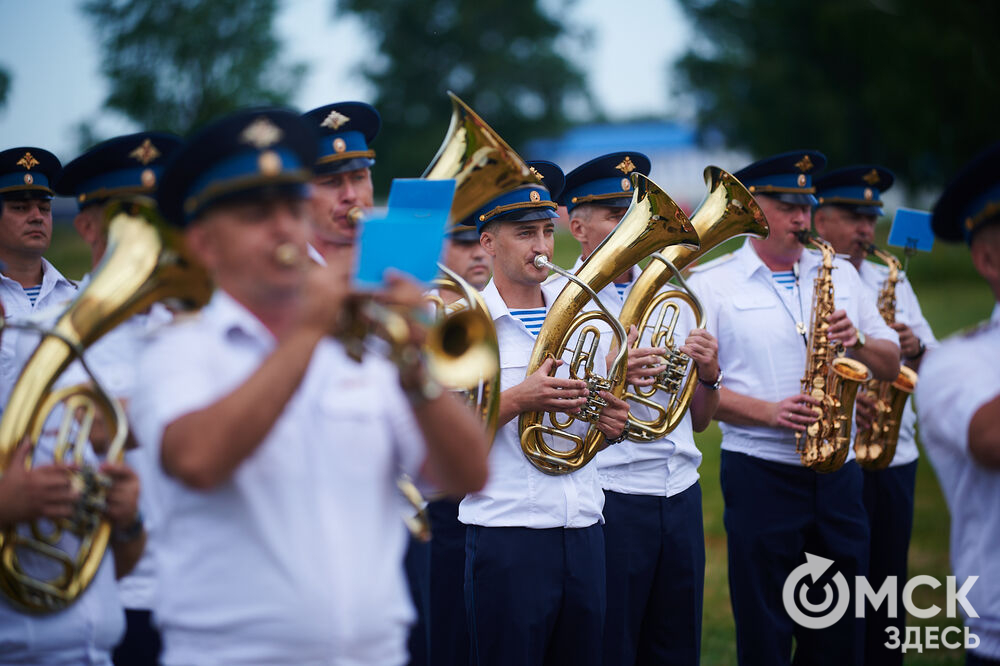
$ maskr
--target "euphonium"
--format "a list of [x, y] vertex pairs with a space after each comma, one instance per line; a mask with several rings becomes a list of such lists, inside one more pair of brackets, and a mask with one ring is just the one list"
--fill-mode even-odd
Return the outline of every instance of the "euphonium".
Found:
[[[192, 306], [202, 306], [211, 296], [211, 283], [206, 273], [185, 256], [180, 237], [160, 220], [151, 202], [138, 200], [120, 204], [109, 210], [110, 225], [107, 251], [91, 282], [64, 311], [51, 331], [47, 331], [18, 378], [0, 422], [0, 473], [7, 469], [18, 445], [28, 436], [32, 450], [27, 459], [37, 464], [37, 445], [46, 421], [57, 406], [63, 405], [62, 422], [54, 449], [54, 460], [80, 466], [74, 482], [82, 489], [80, 502], [72, 519], [54, 521], [44, 530], [40, 523], [6, 528], [0, 536], [0, 589], [16, 605], [28, 611], [43, 613], [64, 609], [81, 595], [98, 571], [112, 528], [102, 514], [108, 480], [85, 464], [84, 456], [95, 415], [101, 413], [112, 440], [105, 455], [108, 461], [121, 461], [127, 429], [122, 408], [96, 383], [53, 391], [57, 379], [78, 357], [86, 370], [82, 351], [119, 324], [163, 299], [179, 299]], [[26, 570], [23, 555], [37, 563], [40, 558], [58, 567], [60, 572], [51, 578], [36, 577]], [[65, 534], [79, 543], [76, 553], [67, 553], [57, 547]], [[81, 422], [74, 421], [83, 412]]]
[[[700, 240], [700, 248], [693, 250], [683, 245], [672, 245], [652, 255], [653, 259], [638, 277], [623, 305], [620, 320], [626, 331], [634, 324], [640, 333], [634, 347], [642, 346], [644, 329], [651, 328], [651, 346], [667, 348], [666, 369], [658, 376], [654, 385], [649, 387], [633, 387], [635, 392], [626, 391], [626, 400], [649, 408], [655, 417], [645, 420], [629, 413], [629, 439], [638, 442], [656, 441], [673, 430], [682, 420], [697, 386], [697, 369], [673, 343], [674, 331], [679, 315], [679, 306], [671, 301], [682, 301], [694, 310], [698, 328], [705, 326], [703, 309], [678, 272], [724, 241], [742, 235], [766, 238], [769, 232], [765, 216], [753, 197], [735, 177], [713, 165], [704, 170], [704, 177], [709, 189], [705, 199], [692, 216], [691, 222]], [[661, 290], [676, 274], [682, 289]], [[669, 396], [664, 407], [654, 397], [659, 390]]]
[[[553, 269], [567, 277], [569, 281], [551, 306], [536, 340], [526, 371], [527, 376], [536, 371], [547, 358], [561, 359], [575, 333], [578, 340], [568, 365], [571, 377], [586, 381], [589, 389], [588, 401], [579, 414], [561, 421], [554, 412], [549, 414], [551, 426], [543, 425], [544, 412], [527, 412], [520, 416], [519, 427], [522, 450], [531, 463], [541, 471], [551, 474], [569, 473], [586, 465], [602, 446], [605, 438], [595, 424], [606, 401], [598, 395], [598, 391], [608, 391], [620, 398], [624, 392], [627, 351], [627, 338], [624, 328], [597, 299], [597, 293], [619, 275], [654, 251], [667, 245], [681, 244], [693, 249], [698, 248], [698, 236], [687, 217], [669, 196], [647, 177], [633, 171], [631, 175], [634, 188], [632, 202], [621, 221], [574, 274], [554, 266], [543, 256], [536, 257], [535, 265]], [[618, 353], [605, 378], [594, 371], [594, 364], [605, 362], [597, 353], [600, 330], [590, 322], [602, 319], [615, 331]], [[580, 436], [567, 431], [574, 418], [588, 422], [586, 435]], [[571, 442], [568, 450], [555, 449], [543, 439], [545, 434]], [[591, 299], [600, 310], [580, 313]]]
[[[895, 455], [904, 407], [917, 382], [917, 373], [903, 364], [896, 379], [892, 382], [873, 380], [867, 382], [865, 389], [876, 398], [875, 413], [871, 427], [856, 431], [854, 443], [855, 454], [859, 465], [870, 470], [879, 470], [887, 468]], [[894, 324], [896, 307], [895, 289], [898, 282], [901, 263], [895, 256], [873, 245], [869, 245], [869, 251], [884, 261], [889, 269], [887, 279], [878, 294], [878, 310], [887, 324]]]
[[822, 253], [822, 263], [818, 269], [814, 284], [813, 305], [808, 343], [805, 374], [801, 383], [802, 393], [808, 394], [820, 401], [822, 406], [813, 407], [818, 419], [808, 426], [805, 435], [796, 431], [796, 448], [804, 465], [820, 472], [834, 472], [845, 463], [848, 452], [856, 393], [862, 384], [871, 378], [871, 372], [863, 363], [843, 356], [843, 346], [832, 344], [827, 336], [828, 318], [835, 310], [832, 274], [835, 252], [829, 243], [804, 230], [797, 235], [801, 244], [813, 243]]

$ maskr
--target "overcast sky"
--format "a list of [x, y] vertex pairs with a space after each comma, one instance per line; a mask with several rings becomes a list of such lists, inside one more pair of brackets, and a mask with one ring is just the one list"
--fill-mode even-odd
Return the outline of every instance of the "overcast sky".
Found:
[[[99, 71], [100, 46], [90, 24], [79, 8], [79, 0], [0, 0], [0, 64], [13, 76], [6, 107], [0, 111], [0, 149], [20, 145], [35, 145], [54, 151], [64, 163], [76, 156], [75, 126], [83, 120], [98, 120], [97, 128], [105, 135], [138, 131], [130, 124], [100, 110], [108, 89]], [[597, 101], [612, 119], [672, 111], [668, 64], [686, 49], [689, 30], [674, 0], [578, 0], [572, 6], [572, 23], [592, 30], [588, 43], [566, 44], [567, 54], [587, 72], [589, 86]], [[374, 48], [360, 23], [352, 17], [332, 17], [331, 0], [284, 0], [277, 26], [289, 59], [306, 62], [311, 69], [294, 103], [303, 110], [340, 100], [372, 100], [372, 91], [356, 72], [359, 61]], [[561, 0], [545, 0], [547, 7], [562, 7]]]

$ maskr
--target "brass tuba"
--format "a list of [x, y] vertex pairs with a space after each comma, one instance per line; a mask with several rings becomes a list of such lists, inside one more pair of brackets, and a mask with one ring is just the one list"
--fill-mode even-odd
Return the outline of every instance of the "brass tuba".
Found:
[[[887, 468], [894, 457], [904, 408], [907, 400], [914, 390], [918, 379], [917, 373], [903, 364], [897, 377], [893, 382], [869, 380], [864, 389], [876, 398], [874, 419], [871, 428], [857, 430], [855, 435], [854, 448], [858, 463], [865, 469], [880, 470]], [[901, 268], [899, 258], [870, 244], [869, 251], [885, 262], [889, 269], [886, 281], [878, 293], [878, 310], [887, 324], [894, 324], [896, 307], [895, 291]]]
[[813, 305], [808, 343], [805, 374], [801, 383], [801, 391], [821, 401], [821, 407], [813, 407], [818, 419], [808, 426], [803, 440], [803, 434], [796, 431], [796, 449], [804, 465], [818, 472], [832, 472], [840, 468], [846, 460], [850, 439], [856, 393], [862, 384], [872, 378], [869, 368], [857, 360], [844, 357], [842, 345], [832, 345], [827, 335], [828, 324], [827, 319], [835, 310], [832, 274], [835, 252], [828, 242], [804, 230], [798, 233], [799, 241], [804, 244], [812, 243], [823, 253], [822, 262], [814, 282]]
[[[735, 177], [715, 166], [708, 166], [703, 172], [708, 191], [705, 199], [692, 216], [691, 222], [701, 242], [700, 248], [693, 250], [683, 245], [672, 245], [652, 255], [653, 259], [638, 277], [623, 305], [620, 320], [626, 331], [634, 324], [640, 332], [634, 346], [641, 346], [644, 329], [652, 328], [651, 345], [667, 349], [666, 367], [651, 387], [634, 387], [634, 392], [626, 391], [626, 400], [647, 407], [655, 415], [650, 419], [641, 419], [631, 412], [629, 418], [629, 439], [638, 443], [658, 440], [677, 427], [686, 412], [697, 386], [698, 372], [687, 356], [674, 347], [673, 336], [679, 313], [678, 305], [668, 301], [681, 300], [694, 310], [698, 328], [705, 326], [703, 309], [678, 272], [726, 240], [743, 235], [766, 238], [769, 230], [765, 216], [753, 197]], [[675, 275], [683, 289], [661, 290]], [[668, 396], [665, 406], [654, 399], [659, 390]]]
[[[104, 457], [116, 463], [122, 459], [127, 427], [121, 406], [96, 383], [53, 391], [57, 378], [78, 358], [84, 366], [83, 351], [116, 326], [164, 298], [181, 300], [192, 306], [200, 306], [209, 300], [212, 288], [208, 276], [183, 253], [180, 236], [161, 221], [150, 199], [138, 199], [111, 207], [108, 249], [92, 280], [62, 314], [52, 330], [46, 332], [18, 378], [0, 422], [0, 473], [7, 469], [18, 446], [28, 436], [32, 450], [27, 459], [33, 464], [44, 424], [54, 409], [62, 405], [62, 421], [54, 448], [54, 461], [79, 465], [73, 482], [83, 490], [74, 517], [44, 526], [39, 523], [5, 528], [0, 535], [0, 588], [12, 603], [27, 611], [39, 613], [55, 612], [71, 605], [84, 591], [98, 570], [111, 533], [110, 523], [102, 516], [108, 480], [85, 463], [84, 455], [94, 418], [99, 412], [108, 426], [111, 442]], [[26, 570], [24, 556], [37, 563], [38, 559], [49, 562], [60, 571], [52, 578], [39, 578]], [[65, 534], [80, 544], [73, 554], [57, 547]]]
[[[634, 188], [632, 202], [621, 221], [574, 274], [554, 266], [543, 256], [536, 257], [535, 265], [556, 270], [570, 280], [553, 303], [538, 335], [526, 371], [527, 376], [536, 371], [547, 358], [561, 358], [577, 330], [577, 342], [568, 366], [572, 377], [586, 381], [589, 389], [588, 401], [579, 414], [562, 421], [553, 413], [549, 413], [550, 426], [542, 424], [545, 412], [527, 412], [520, 415], [519, 428], [522, 451], [535, 467], [548, 474], [567, 474], [586, 465], [601, 448], [605, 438], [595, 425], [605, 402], [597, 393], [601, 390], [609, 391], [620, 398], [624, 392], [627, 351], [627, 338], [624, 328], [599, 301], [596, 294], [617, 276], [654, 251], [668, 245], [682, 245], [696, 250], [699, 243], [697, 234], [685, 214], [653, 181], [634, 171], [631, 175]], [[600, 330], [590, 322], [602, 319], [616, 332], [618, 352], [606, 378], [593, 371], [595, 362], [604, 363], [597, 353]], [[580, 436], [567, 431], [574, 418], [588, 422], [586, 435]], [[571, 442], [569, 450], [556, 450], [543, 438], [545, 434]], [[600, 310], [580, 313], [591, 299]]]

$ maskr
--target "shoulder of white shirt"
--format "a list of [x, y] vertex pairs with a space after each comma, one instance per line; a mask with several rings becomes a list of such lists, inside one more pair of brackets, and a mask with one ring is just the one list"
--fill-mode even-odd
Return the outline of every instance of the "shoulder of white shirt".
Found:
[[735, 259], [737, 255], [733, 252], [731, 252], [720, 256], [706, 263], [696, 265], [690, 268], [690, 273], [701, 273], [718, 267], [728, 263]]

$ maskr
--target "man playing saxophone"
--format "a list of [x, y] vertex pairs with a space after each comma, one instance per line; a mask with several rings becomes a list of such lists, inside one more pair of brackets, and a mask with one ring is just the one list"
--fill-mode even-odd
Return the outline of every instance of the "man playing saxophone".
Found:
[[[868, 165], [848, 167], [826, 174], [815, 181], [818, 204], [813, 216], [816, 232], [840, 254], [845, 255], [871, 293], [877, 296], [882, 293], [887, 310], [881, 314], [892, 319], [890, 326], [899, 336], [901, 353], [906, 366], [917, 371], [926, 349], [936, 346], [935, 337], [921, 310], [912, 286], [902, 273], [891, 275], [889, 267], [866, 260], [872, 247], [876, 220], [883, 214], [881, 195], [893, 185], [894, 175], [886, 168]], [[878, 590], [888, 576], [895, 576], [897, 581], [907, 580], [907, 556], [913, 520], [915, 483], [918, 453], [915, 437], [916, 415], [908, 399], [902, 415], [894, 456], [886, 469], [863, 469], [864, 502], [869, 517], [870, 547], [868, 582]], [[865, 663], [902, 664], [902, 651], [886, 647], [888, 626], [895, 626], [902, 636], [906, 617], [889, 618], [886, 605], [866, 615]], [[857, 398], [858, 432], [870, 427], [874, 413], [875, 399], [871, 393], [860, 391]], [[902, 586], [898, 586], [897, 608], [902, 608]]]
[[[413, 323], [398, 368], [370, 353], [357, 363], [331, 335], [340, 330], [350, 271], [346, 260], [319, 267], [306, 260], [306, 246], [311, 234], [308, 195], [318, 139], [312, 128], [293, 112], [281, 109], [250, 109], [220, 119], [190, 139], [166, 168], [157, 199], [167, 220], [183, 229], [189, 250], [210, 271], [218, 290], [199, 316], [167, 327], [146, 349], [139, 367], [146, 380], [132, 402], [137, 438], [158, 453], [159, 473], [154, 482], [165, 514], [162, 551], [158, 551], [159, 592], [154, 611], [164, 639], [163, 663], [357, 663], [395, 665], [405, 664], [407, 631], [414, 617], [401, 565], [408, 535], [399, 519], [396, 479], [400, 469], [416, 478], [425, 470], [447, 491], [461, 493], [480, 489], [486, 479], [485, 438], [476, 416], [431, 380], [415, 347], [422, 343], [420, 327]], [[392, 295], [415, 305], [423, 302], [418, 289], [407, 282], [391, 280]]]
[[[698, 268], [688, 283], [704, 303], [709, 330], [719, 338], [719, 363], [727, 371], [716, 416], [722, 423], [721, 477], [728, 542], [730, 592], [737, 632], [737, 653], [741, 664], [789, 664], [795, 638], [795, 663], [857, 664], [861, 662], [864, 624], [847, 616], [826, 630], [805, 629], [796, 625], [783, 607], [782, 591], [786, 578], [805, 558], [804, 552], [830, 559], [849, 581], [867, 572], [867, 520], [861, 497], [862, 475], [853, 460], [830, 474], [819, 474], [802, 466], [794, 435], [817, 421], [820, 401], [800, 389], [810, 340], [825, 334], [831, 344], [839, 344], [880, 378], [895, 378], [900, 364], [896, 333], [886, 326], [853, 267], [839, 259], [832, 261], [832, 293], [824, 290], [823, 310], [813, 315], [814, 280], [823, 265], [818, 253], [804, 250], [798, 234], [809, 229], [814, 190], [810, 180], [827, 162], [821, 153], [807, 150], [781, 154], [756, 162], [733, 174], [753, 193], [767, 219], [771, 234], [765, 240], [751, 239], [735, 252]], [[810, 333], [808, 322], [815, 319], [819, 329]]]
[[[701, 377], [690, 411], [669, 435], [653, 442], [623, 442], [602, 452], [595, 458], [605, 495], [604, 518], [608, 607], [604, 636], [604, 666], [644, 663], [699, 664], [705, 558], [701, 495], [697, 469], [702, 457], [694, 442], [693, 429], [702, 430], [709, 424], [716, 407], [721, 376], [714, 336], [696, 327], [691, 309], [682, 306], [675, 328], [675, 344], [696, 363]], [[635, 152], [618, 152], [592, 159], [568, 173], [560, 202], [567, 207], [571, 232], [580, 243], [582, 253], [572, 270], [576, 271], [614, 229], [632, 201], [630, 175], [634, 170], [648, 176], [651, 164], [645, 155]], [[643, 330], [636, 348], [630, 349], [628, 379], [631, 386], [648, 386], [662, 370], [666, 348], [649, 346], [651, 331]], [[602, 301], [617, 318], [641, 269], [636, 265], [598, 293]], [[629, 411], [646, 413], [644, 407], [632, 404]], [[565, 278], [553, 278], [552, 284], [565, 284]], [[670, 396], [656, 395], [656, 401], [664, 402]]]
[[[595, 465], [587, 465], [569, 474], [548, 475], [531, 464], [522, 450], [517, 416], [530, 411], [574, 413], [587, 403], [586, 382], [549, 374], [560, 361], [546, 360], [536, 372], [524, 377], [536, 338], [560, 289], [543, 283], [549, 271], [534, 264], [537, 255], [552, 256], [556, 197], [562, 188], [563, 171], [549, 162], [531, 162], [540, 181], [496, 198], [473, 215], [484, 248], [494, 261], [494, 276], [482, 293], [495, 324], [500, 348], [501, 374], [500, 427], [489, 455], [490, 479], [483, 491], [467, 495], [460, 505], [459, 519], [467, 525], [465, 594], [473, 664], [539, 666], [552, 663], [600, 664], [605, 604], [605, 556], [601, 518], [604, 499]], [[609, 440], [621, 437], [628, 415], [627, 405], [609, 392], [600, 393], [608, 402], [596, 425]]]

